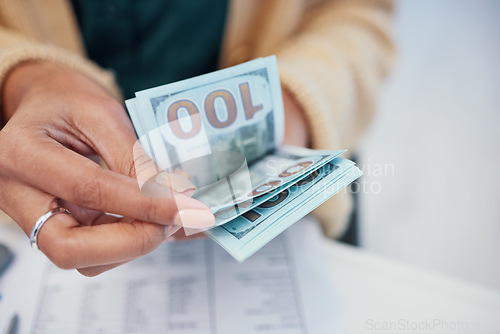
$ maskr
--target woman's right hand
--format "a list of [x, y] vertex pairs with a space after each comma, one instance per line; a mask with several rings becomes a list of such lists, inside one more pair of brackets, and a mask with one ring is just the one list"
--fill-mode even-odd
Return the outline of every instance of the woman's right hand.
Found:
[[[51, 209], [61, 206], [70, 210], [72, 215], [59, 214], [52, 217], [43, 226], [38, 236], [38, 244], [41, 251], [58, 266], [65, 269], [76, 268], [84, 275], [96, 275], [152, 251], [168, 237], [168, 226], [205, 227], [213, 225], [214, 219], [207, 206], [187, 196], [194, 186], [185, 178], [177, 176], [169, 178], [170, 195], [149, 197], [140, 192], [136, 176], [133, 148], [136, 143], [135, 133], [123, 107], [100, 85], [77, 71], [48, 63], [33, 63], [19, 65], [7, 78], [2, 94], [4, 118], [9, 121], [0, 132], [0, 207], [29, 235], [37, 218]], [[109, 169], [103, 168], [87, 157], [96, 155], [103, 159]], [[143, 156], [138, 159], [148, 166], [147, 157]], [[120, 219], [105, 213], [112, 213], [126, 217]]]

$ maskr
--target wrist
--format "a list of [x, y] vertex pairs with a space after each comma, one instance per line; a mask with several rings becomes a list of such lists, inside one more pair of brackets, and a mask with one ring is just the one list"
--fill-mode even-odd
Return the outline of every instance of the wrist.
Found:
[[47, 62], [25, 62], [17, 66], [9, 73], [4, 82], [3, 89], [1, 93], [2, 99], [2, 120], [4, 125], [11, 118], [25, 96], [36, 86], [45, 81], [45, 79], [54, 74], [54, 71], [61, 69], [58, 65]]

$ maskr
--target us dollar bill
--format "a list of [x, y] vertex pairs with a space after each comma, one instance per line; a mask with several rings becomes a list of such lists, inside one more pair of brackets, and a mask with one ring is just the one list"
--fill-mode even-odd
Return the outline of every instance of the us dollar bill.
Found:
[[[282, 146], [284, 130], [284, 111], [276, 60], [273, 56], [258, 59], [226, 69], [182, 81], [137, 92], [136, 97], [125, 102], [140, 143], [140, 157], [144, 156], [143, 152], [152, 159], [157, 172], [182, 170], [198, 188], [192, 196], [207, 205], [216, 217], [215, 227], [209, 230], [185, 229], [186, 234], [204, 232], [224, 248], [239, 261], [243, 261], [284, 230], [362, 174], [353, 162], [338, 157], [343, 151], [324, 151]], [[138, 179], [139, 185], [147, 183]]]
[[294, 223], [363, 174], [352, 161], [341, 158], [336, 158], [293, 185], [270, 198], [265, 202], [225, 224], [206, 231], [205, 233], [233, 256], [236, 260], [241, 262], [245, 260]]
[[[193, 182], [198, 186], [206, 185], [218, 180], [237, 170], [239, 166], [231, 164], [230, 158], [224, 163], [217, 164], [217, 169], [211, 164], [204, 166], [189, 163], [190, 161], [222, 152], [232, 152], [243, 156], [247, 164], [251, 164], [281, 144], [284, 131], [284, 115], [280, 84], [275, 56], [258, 59], [239, 65], [182, 81], [137, 92], [136, 97], [125, 102], [140, 141], [148, 153], [163, 170], [179, 168], [189, 172]], [[233, 161], [236, 165], [239, 160]]]
[[[193, 194], [194, 198], [204, 203], [211, 208], [215, 218], [215, 226], [223, 225], [244, 214], [273, 197], [277, 194], [289, 188], [337, 157], [345, 151], [337, 151], [317, 150], [288, 146], [283, 146], [271, 152], [250, 167], [248, 174], [239, 175], [244, 180], [240, 182], [250, 181], [254, 186], [247, 189], [236, 180], [231, 176], [212, 185], [199, 189]], [[208, 230], [206, 229], [185, 229], [186, 234], [190, 235]], [[246, 189], [246, 192], [241, 193], [240, 189]]]
[[[288, 146], [278, 148], [266, 155], [254, 164], [249, 167], [249, 179], [253, 187], [247, 192], [237, 196], [236, 191], [231, 193], [235, 196], [232, 200], [224, 197], [232, 195], [224, 190], [224, 182], [217, 182], [215, 186], [213, 185], [199, 189], [192, 196], [201, 201], [214, 210], [216, 221], [215, 226], [224, 224], [257, 206], [276, 194], [290, 187], [294, 184], [318, 169], [344, 152], [344, 150], [333, 151], [321, 150], [316, 150]], [[230, 179], [233, 185], [238, 183]], [[245, 203], [246, 205], [238, 206], [238, 204]], [[227, 205], [227, 203], [234, 203], [235, 205]]]

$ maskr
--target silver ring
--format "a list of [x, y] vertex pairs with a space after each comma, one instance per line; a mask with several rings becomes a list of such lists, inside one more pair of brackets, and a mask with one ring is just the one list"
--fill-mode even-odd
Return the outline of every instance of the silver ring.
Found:
[[63, 213], [70, 215], [71, 215], [70, 211], [64, 208], [60, 207], [55, 207], [57, 208], [52, 209], [38, 218], [36, 221], [30, 234], [30, 244], [33, 249], [38, 252], [40, 252], [37, 242], [37, 237], [40, 230], [46, 221], [56, 214]]

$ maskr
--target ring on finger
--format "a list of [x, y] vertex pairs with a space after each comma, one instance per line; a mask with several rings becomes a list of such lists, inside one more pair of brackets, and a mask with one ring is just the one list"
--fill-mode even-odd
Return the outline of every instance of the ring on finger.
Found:
[[50, 210], [38, 218], [35, 223], [30, 234], [30, 244], [33, 249], [37, 252], [40, 252], [37, 242], [37, 240], [38, 234], [43, 225], [53, 216], [57, 214], [63, 213], [66, 214], [71, 215], [70, 211], [64, 208], [60, 207], [57, 207]]

